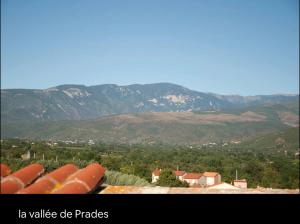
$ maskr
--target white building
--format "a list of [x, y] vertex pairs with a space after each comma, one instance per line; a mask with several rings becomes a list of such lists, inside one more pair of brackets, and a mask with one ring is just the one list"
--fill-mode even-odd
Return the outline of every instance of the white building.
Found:
[[27, 153], [21, 155], [22, 160], [30, 160], [31, 158], [31, 154], [33, 153], [29, 150], [28, 149]]
[[[177, 170], [178, 171], [173, 171], [173, 172], [177, 179], [179, 179], [181, 181], [185, 181], [191, 186], [198, 186], [207, 187], [219, 184], [221, 184], [221, 176], [219, 173], [215, 172], [204, 172], [203, 174], [201, 173], [186, 173], [185, 171], [181, 171]], [[156, 183], [158, 181], [161, 171], [161, 169], [156, 168], [152, 173], [152, 183]]]
[[200, 180], [202, 176], [202, 174], [200, 173], [188, 173], [183, 176], [183, 180], [187, 182], [190, 186], [200, 185]]
[[220, 184], [221, 182], [221, 175], [219, 173], [215, 172], [204, 172], [203, 175], [203, 177], [200, 182], [200, 185], [208, 186], [217, 185], [215, 184]]
[[174, 171], [174, 173], [176, 177], [177, 178], [182, 181], [184, 181], [183, 177], [187, 174], [186, 173], [185, 171], [181, 171], [177, 170], [178, 171]]
[[161, 169], [157, 169], [159, 168], [155, 169], [152, 173], [152, 183], [154, 183], [158, 181], [160, 175]]

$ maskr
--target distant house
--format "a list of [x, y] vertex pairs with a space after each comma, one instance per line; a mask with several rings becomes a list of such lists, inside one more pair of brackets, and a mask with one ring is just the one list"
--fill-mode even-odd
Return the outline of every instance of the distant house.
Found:
[[32, 157], [34, 153], [30, 150], [28, 150], [27, 153], [21, 155], [22, 160], [30, 160]]
[[177, 178], [182, 181], [184, 181], [183, 177], [187, 174], [186, 173], [185, 171], [181, 171], [177, 170], [178, 171], [174, 171], [174, 173], [176, 177]]
[[242, 188], [246, 189], [247, 187], [247, 183], [246, 179], [241, 179], [243, 180], [234, 180], [234, 186], [239, 187], [237, 188]]
[[[155, 169], [152, 173], [152, 183], [154, 183], [158, 181], [160, 175], [161, 169], [157, 169], [159, 168]], [[187, 172], [183, 171], [175, 170], [177, 171], [173, 171], [173, 173], [176, 177], [178, 179], [182, 181], [183, 181], [183, 176], [187, 174], [185, 173]]]
[[226, 189], [230, 189], [235, 190], [240, 189], [240, 188], [224, 182], [219, 184], [213, 185], [208, 187], [208, 189], [217, 189], [221, 190]]
[[158, 181], [160, 175], [161, 169], [157, 169], [159, 168], [155, 169], [152, 173], [152, 183], [154, 183]]
[[187, 182], [190, 186], [200, 185], [200, 180], [202, 176], [202, 174], [200, 173], [187, 173], [183, 176], [183, 180]]
[[200, 184], [201, 185], [210, 186], [218, 184], [222, 183], [221, 182], [221, 175], [219, 173], [215, 172], [204, 172], [203, 175], [204, 178], [201, 179]]
[[[190, 186], [199, 186], [206, 187], [214, 185], [221, 184], [221, 176], [219, 173], [215, 172], [204, 172], [203, 174], [201, 173], [187, 173], [184, 171], [177, 170], [172, 172], [175, 174], [176, 178], [182, 181], [186, 181]], [[154, 183], [158, 181], [161, 171], [161, 169], [156, 168], [152, 173], [152, 183]]]

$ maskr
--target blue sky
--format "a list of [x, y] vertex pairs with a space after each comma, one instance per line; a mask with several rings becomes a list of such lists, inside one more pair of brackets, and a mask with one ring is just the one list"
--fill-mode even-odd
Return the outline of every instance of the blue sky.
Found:
[[198, 91], [231, 94], [251, 95], [258, 94], [299, 93], [299, 0], [194, 0], [168, 0], [105, 1], [94, 0], [2, 0], [1, 27], [1, 88], [46, 88], [62, 84], [76, 84], [93, 85], [111, 83], [124, 85], [138, 83], [172, 82]]

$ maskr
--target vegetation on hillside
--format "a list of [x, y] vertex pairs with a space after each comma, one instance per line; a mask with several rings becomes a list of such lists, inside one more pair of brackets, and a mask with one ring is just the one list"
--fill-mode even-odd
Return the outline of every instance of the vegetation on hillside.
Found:
[[[48, 172], [64, 164], [71, 162], [83, 167], [90, 163], [95, 161], [100, 163], [110, 171], [116, 171], [121, 173], [107, 172], [107, 183], [128, 184], [134, 184], [143, 185], [151, 182], [151, 174], [154, 169], [158, 167], [164, 169], [176, 170], [177, 168], [189, 172], [218, 171], [222, 176], [222, 180], [229, 183], [235, 179], [235, 172], [237, 169], [239, 178], [246, 178], [248, 182], [249, 187], [254, 187], [258, 186], [277, 188], [299, 188], [299, 128], [291, 128], [281, 132], [265, 135], [239, 144], [219, 145], [213, 147], [173, 145], [165, 145], [161, 144], [151, 145], [146, 145], [138, 144], [132, 145], [99, 143], [93, 146], [82, 144], [74, 145], [69, 145], [61, 143], [55, 146], [50, 146], [45, 142], [12, 139], [1, 141], [1, 162], [7, 163], [14, 171], [32, 162], [39, 162], [45, 165]], [[21, 156], [27, 152], [29, 149], [35, 157], [30, 160], [22, 160]], [[133, 175], [143, 179], [143, 180], [133, 177]], [[130, 175], [125, 177], [123, 174]]]

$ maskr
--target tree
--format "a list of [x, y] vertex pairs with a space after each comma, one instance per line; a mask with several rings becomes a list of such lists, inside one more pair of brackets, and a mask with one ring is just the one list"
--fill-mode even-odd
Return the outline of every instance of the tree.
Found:
[[161, 171], [160, 176], [158, 180], [157, 185], [161, 186], [172, 187], [187, 187], [189, 186], [187, 182], [183, 182], [177, 179], [174, 173], [170, 169], [166, 169]]
[[134, 168], [134, 167], [130, 165], [126, 165], [122, 167], [121, 166], [120, 170], [122, 173], [129, 174], [134, 174], [135, 169]]

